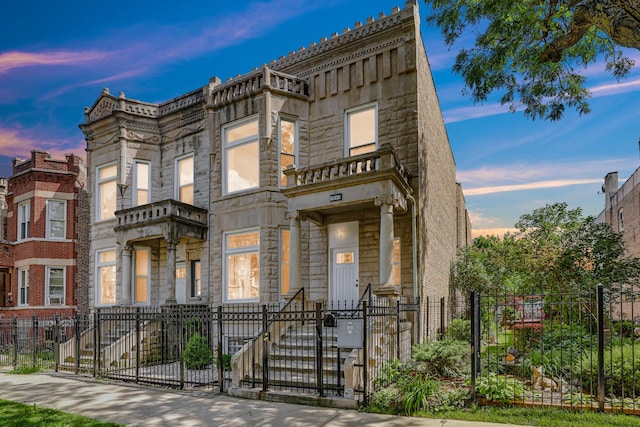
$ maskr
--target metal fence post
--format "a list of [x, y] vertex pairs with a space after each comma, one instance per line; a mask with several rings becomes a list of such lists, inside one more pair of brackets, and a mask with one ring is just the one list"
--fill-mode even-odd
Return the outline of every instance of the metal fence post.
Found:
[[223, 332], [222, 309], [222, 305], [219, 305], [217, 309], [217, 315], [218, 343], [218, 376], [219, 388], [220, 392], [224, 392], [224, 377], [223, 352], [223, 338], [222, 336]]
[[322, 303], [317, 302], [315, 308], [316, 316], [316, 359], [317, 387], [319, 396], [322, 397], [324, 396], [323, 384], [323, 349], [322, 326]]
[[605, 394], [604, 363], [604, 308], [603, 289], [603, 285], [599, 284], [597, 287], [597, 329], [598, 341], [597, 343], [598, 347], [597, 351], [598, 355], [598, 412], [604, 412]]
[[269, 340], [270, 340], [268, 328], [268, 310], [266, 304], [262, 306], [262, 318], [263, 340], [263, 361], [262, 359], [263, 367], [262, 384], [264, 392], [268, 391], [269, 379]]
[[[177, 324], [178, 328], [178, 336], [179, 340], [178, 345], [178, 356], [180, 361], [179, 365], [180, 371], [180, 390], [184, 389], [185, 366], [184, 359], [184, 349], [185, 345], [184, 340], [185, 340], [184, 329], [184, 319], [183, 306], [178, 306], [178, 320]], [[175, 306], [170, 306], [170, 311], [176, 308]]]
[[400, 300], [397, 300], [396, 303], [396, 352], [397, 360], [400, 360], [401, 358], [400, 343], [401, 345], [400, 328]]
[[140, 337], [140, 307], [137, 305], [135, 315], [135, 321], [136, 343], [136, 359], [135, 378], [135, 382], [139, 384], [140, 362], [140, 346], [141, 342]]
[[[81, 316], [75, 315], [75, 322], [74, 326], [75, 330], [75, 372], [76, 376], [79, 372], [80, 366], [80, 359], [81, 355], [80, 350], [81, 350], [80, 323]], [[88, 317], [86, 320], [89, 321]]]
[[32, 364], [34, 368], [37, 367], [37, 350], [38, 328], [38, 318], [36, 314], [34, 314], [33, 317], [33, 321], [32, 326], [33, 330], [32, 343]]
[[13, 362], [14, 370], [17, 366], [18, 358], [18, 323], [17, 316], [14, 316], [13, 321]]
[[56, 314], [54, 318], [54, 371], [57, 372], [59, 371], [60, 347], [60, 315]]
[[367, 407], [368, 401], [368, 352], [367, 345], [368, 321], [367, 310], [368, 308], [367, 301], [363, 301], [362, 307], [363, 317], [363, 360], [362, 364], [363, 392], [363, 405]]
[[100, 349], [100, 317], [99, 313], [100, 309], [96, 309], [94, 313], [94, 327], [93, 334], [94, 352], [93, 375], [96, 378], [100, 370], [100, 359], [99, 355]]
[[422, 338], [429, 337], [430, 333], [430, 298], [426, 296], [425, 311], [425, 317], [426, 335]]
[[470, 387], [471, 391], [471, 398], [474, 402], [476, 399], [476, 380], [479, 369], [479, 361], [478, 359], [480, 343], [480, 318], [479, 295], [476, 291], [472, 291], [470, 296], [471, 300], [471, 341], [471, 383]]
[[440, 303], [440, 327], [439, 340], [443, 340], [445, 336], [445, 298], [441, 296]]

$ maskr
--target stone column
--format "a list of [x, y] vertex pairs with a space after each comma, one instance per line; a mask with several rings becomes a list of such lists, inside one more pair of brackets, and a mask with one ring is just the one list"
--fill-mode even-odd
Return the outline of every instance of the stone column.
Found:
[[132, 275], [132, 246], [124, 245], [121, 250], [121, 266], [122, 288], [122, 299], [120, 305], [131, 305], [133, 300], [132, 295], [131, 279]]
[[290, 266], [290, 279], [289, 290], [286, 296], [290, 300], [294, 295], [302, 286], [301, 275], [301, 219], [298, 211], [290, 211], [288, 215], [290, 223]]
[[177, 304], [176, 295], [176, 250], [177, 242], [172, 240], [166, 240], [167, 250], [166, 273], [167, 279], [168, 297], [165, 304]]
[[392, 275], [393, 271], [393, 252], [394, 230], [394, 219], [393, 210], [395, 202], [393, 195], [375, 198], [375, 205], [380, 207], [380, 227], [379, 250], [379, 286], [373, 291], [379, 295], [383, 294], [386, 295], [390, 294], [397, 295], [400, 291], [393, 283]]

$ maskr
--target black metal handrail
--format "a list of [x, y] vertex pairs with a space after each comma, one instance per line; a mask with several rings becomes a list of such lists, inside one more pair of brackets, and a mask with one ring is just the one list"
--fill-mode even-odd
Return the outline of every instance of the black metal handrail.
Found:
[[362, 295], [359, 299], [357, 304], [356, 309], [360, 308], [360, 307], [365, 299], [366, 297], [369, 305], [370, 305], [372, 301], [371, 300], [372, 295], [371, 294], [371, 283], [369, 283], [365, 289], [365, 290]]

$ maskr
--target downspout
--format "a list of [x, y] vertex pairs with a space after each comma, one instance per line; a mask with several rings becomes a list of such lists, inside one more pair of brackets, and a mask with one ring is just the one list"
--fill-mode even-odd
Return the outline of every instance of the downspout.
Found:
[[411, 201], [412, 209], [412, 255], [413, 295], [414, 299], [418, 297], [417, 292], [418, 288], [417, 279], [417, 240], [416, 207], [416, 202], [412, 195], [406, 195], [406, 198]]

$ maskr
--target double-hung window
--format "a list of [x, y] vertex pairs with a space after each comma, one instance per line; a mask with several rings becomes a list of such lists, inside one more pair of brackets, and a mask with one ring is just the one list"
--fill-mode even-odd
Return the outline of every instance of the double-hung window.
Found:
[[137, 248], [135, 251], [135, 290], [134, 292], [136, 304], [144, 304], [149, 302], [149, 289], [150, 255], [149, 248]]
[[191, 260], [191, 297], [197, 298], [202, 296], [201, 277], [201, 264], [200, 260]]
[[96, 173], [97, 191], [96, 220], [100, 221], [114, 218], [115, 216], [117, 195], [117, 185], [116, 181], [117, 177], [117, 166], [114, 164], [102, 166], [97, 168]]
[[134, 196], [133, 205], [136, 206], [141, 206], [150, 203], [150, 163], [136, 160], [134, 163], [134, 189], [133, 198]]
[[280, 169], [281, 173], [280, 180], [280, 187], [282, 188], [286, 187], [286, 177], [283, 172], [288, 167], [295, 164], [296, 160], [296, 155], [298, 136], [297, 122], [291, 118], [281, 117], [280, 120], [279, 132], [280, 150]]
[[193, 155], [188, 155], [190, 156], [183, 157], [176, 160], [176, 197], [179, 202], [194, 205], [194, 159]]
[[115, 249], [107, 249], [105, 250], [101, 250], [96, 253], [96, 285], [97, 305], [113, 305], [116, 301], [116, 253]]
[[623, 208], [620, 208], [618, 212], [618, 232], [622, 233], [624, 230], [624, 213]]
[[224, 194], [255, 188], [259, 186], [259, 142], [258, 118], [254, 117], [249, 119], [244, 119], [226, 126], [223, 129], [224, 165], [225, 170], [223, 176]]
[[369, 105], [360, 106], [346, 111], [345, 124], [345, 142], [346, 140], [345, 154], [347, 157], [372, 152], [376, 150], [378, 145], [377, 118], [377, 104], [367, 104]]
[[256, 301], [259, 297], [259, 287], [260, 283], [259, 268], [259, 249], [260, 239], [258, 229], [238, 232], [226, 233], [224, 239], [225, 262], [224, 266], [226, 298], [227, 301]]
[[47, 298], [46, 305], [52, 306], [63, 305], [65, 304], [65, 267], [47, 267], [46, 270]]
[[29, 305], [29, 272], [28, 268], [18, 268], [18, 306], [24, 306]]
[[22, 240], [26, 239], [30, 237], [30, 201], [26, 201], [18, 204], [18, 240]]
[[46, 206], [47, 212], [47, 237], [53, 239], [64, 239], [66, 236], [66, 201], [49, 199]]

